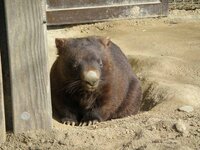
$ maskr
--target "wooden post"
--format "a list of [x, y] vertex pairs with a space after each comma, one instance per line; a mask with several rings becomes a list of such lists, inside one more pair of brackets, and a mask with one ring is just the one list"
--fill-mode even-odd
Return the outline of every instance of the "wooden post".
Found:
[[[51, 129], [52, 125], [52, 112], [51, 107], [50, 92], [49, 73], [47, 68], [48, 64], [47, 63], [48, 59], [47, 55], [46, 36], [46, 23], [43, 13], [43, 0], [3, 0], [5, 9], [5, 16], [7, 32], [7, 49], [3, 49], [4, 53], [8, 55], [3, 57], [8, 59], [8, 66], [7, 66], [5, 61], [3, 61], [3, 67], [8, 67], [9, 76], [10, 84], [7, 89], [4, 93], [9, 100], [9, 94], [10, 94], [12, 113], [13, 129], [15, 133], [36, 129]], [[9, 113], [7, 109], [6, 113]], [[5, 68], [2, 70], [6, 70]]]
[[0, 137], [1, 135], [0, 139], [0, 143], [4, 142], [6, 138], [5, 120], [4, 103], [3, 89], [2, 74], [1, 56], [1, 53], [4, 47], [3, 44], [6, 38], [4, 32], [5, 34], [4, 30], [5, 26], [5, 15], [3, 7], [3, 2], [4, 1], [0, 0], [0, 21], [1, 19], [0, 24]]
[[3, 94], [3, 90], [2, 75], [1, 60], [1, 55], [0, 58], [0, 135], [1, 135], [0, 139], [0, 143], [4, 142], [6, 138], [5, 129], [5, 123], [4, 108]]

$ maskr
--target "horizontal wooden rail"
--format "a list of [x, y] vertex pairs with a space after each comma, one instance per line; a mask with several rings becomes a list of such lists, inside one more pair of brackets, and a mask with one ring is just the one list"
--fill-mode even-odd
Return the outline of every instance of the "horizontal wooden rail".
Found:
[[[83, 6], [78, 5], [76, 6], [75, 0], [72, 4], [71, 3], [72, 7], [68, 7], [71, 5], [64, 7], [60, 7], [58, 2], [57, 2], [53, 0], [49, 0], [49, 4], [47, 8], [47, 24], [50, 25], [74, 24], [80, 23], [84, 23], [102, 21], [114, 20], [118, 19], [131, 18], [138, 18], [151, 17], [166, 16], [168, 12], [168, 4], [167, 0], [161, 0], [163, 1], [155, 0], [150, 1], [146, 0], [139, 1], [135, 0], [133, 0], [129, 3], [120, 3], [115, 2], [114, 4], [110, 5], [103, 5], [102, 1], [100, 6], [100, 2], [93, 3], [92, 4], [90, 0], [88, 0], [89, 2], [84, 4]], [[65, 3], [70, 3], [69, 1], [65, 1]], [[107, 1], [109, 0], [104, 0], [104, 4], [106, 1], [109, 2]], [[62, 4], [60, 1], [60, 5]]]
[[48, 9], [61, 8], [79, 8], [83, 7], [84, 8], [89, 7], [93, 7], [102, 6], [100, 7], [119, 5], [135, 5], [143, 3], [147, 4], [152, 3], [157, 3], [161, 1], [159, 0], [73, 0], [47, 0], [47, 7]]

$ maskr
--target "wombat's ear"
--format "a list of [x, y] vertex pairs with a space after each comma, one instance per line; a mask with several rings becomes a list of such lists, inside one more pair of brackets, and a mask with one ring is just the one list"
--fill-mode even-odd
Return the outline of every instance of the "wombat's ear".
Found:
[[56, 38], [55, 41], [56, 46], [58, 50], [58, 55], [62, 53], [64, 47], [66, 42], [66, 39], [64, 38]]
[[108, 37], [102, 37], [101, 39], [100, 37], [100, 41], [105, 47], [109, 46], [110, 42], [110, 38]]
[[55, 41], [56, 46], [59, 50], [59, 48], [63, 48], [65, 43], [65, 40], [67, 39], [61, 38], [56, 38]]

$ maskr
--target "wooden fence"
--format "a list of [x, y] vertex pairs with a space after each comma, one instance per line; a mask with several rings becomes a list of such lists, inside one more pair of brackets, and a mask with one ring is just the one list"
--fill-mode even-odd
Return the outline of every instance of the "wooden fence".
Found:
[[166, 16], [168, 12], [168, 0], [75, 0], [47, 0], [47, 21], [48, 25], [74, 24], [80, 23], [84, 23], [100, 21], [104, 21], [117, 19], [130, 18], [138, 18], [151, 17]]

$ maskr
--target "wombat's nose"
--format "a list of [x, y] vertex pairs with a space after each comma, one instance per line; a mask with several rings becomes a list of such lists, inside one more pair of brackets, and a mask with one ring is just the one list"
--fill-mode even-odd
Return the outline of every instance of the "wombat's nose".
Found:
[[86, 83], [92, 86], [96, 86], [94, 85], [98, 84], [99, 78], [100, 78], [98, 73], [95, 71], [89, 71], [85, 73], [84, 74], [85, 81], [88, 82]]

